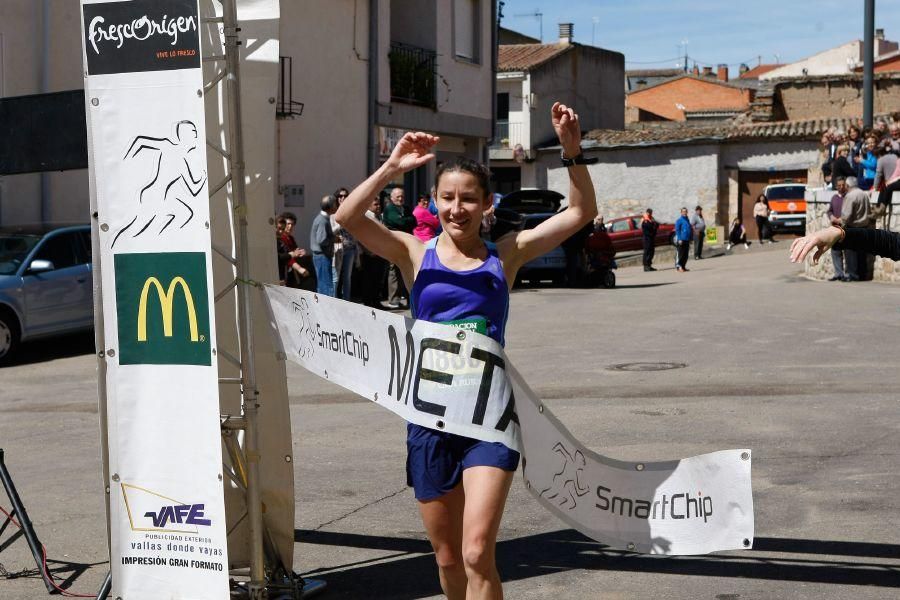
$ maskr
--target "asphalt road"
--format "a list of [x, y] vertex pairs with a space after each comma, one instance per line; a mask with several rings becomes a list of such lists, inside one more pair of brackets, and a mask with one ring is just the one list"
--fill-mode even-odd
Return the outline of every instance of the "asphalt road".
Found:
[[[656, 557], [611, 552], [567, 528], [535, 503], [517, 478], [500, 532], [499, 561], [507, 598], [707, 598], [713, 600], [900, 597], [900, 485], [897, 480], [900, 431], [900, 373], [896, 359], [900, 329], [900, 288], [891, 285], [808, 282], [786, 258], [787, 243], [689, 262], [690, 273], [674, 273], [667, 259], [659, 272], [620, 268], [617, 289], [578, 290], [531, 288], [514, 291], [506, 345], [512, 362], [575, 436], [604, 455], [629, 460], [662, 460], [729, 448], [752, 447], [756, 535], [754, 549], [697, 557]], [[297, 497], [295, 570], [329, 583], [323, 598], [439, 598], [436, 570], [404, 473], [404, 425], [394, 415], [289, 365]], [[19, 364], [0, 371], [0, 446], [59, 578], [74, 576], [72, 590], [94, 594], [107, 570], [92, 341], [89, 335], [31, 344]], [[44, 587], [34, 574], [0, 581], [0, 599], [43, 598]], [[34, 567], [21, 539], [0, 552], [0, 561], [10, 573]], [[684, 368], [655, 371], [621, 371], [614, 367], [630, 363], [684, 363]]]

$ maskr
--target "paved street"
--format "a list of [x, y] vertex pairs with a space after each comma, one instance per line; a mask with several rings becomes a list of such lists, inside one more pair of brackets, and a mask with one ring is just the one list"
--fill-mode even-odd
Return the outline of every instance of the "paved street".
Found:
[[[900, 370], [897, 365], [900, 324], [900, 288], [888, 285], [811, 282], [786, 260], [787, 243], [689, 262], [690, 273], [678, 274], [666, 263], [654, 274], [631, 268], [619, 269], [617, 290], [522, 289], [514, 292], [506, 346], [518, 369], [575, 436], [604, 455], [629, 460], [673, 459], [728, 448], [752, 448], [756, 538], [753, 550], [696, 557], [650, 557], [612, 552], [568, 529], [534, 502], [517, 477], [500, 533], [499, 560], [508, 598], [704, 598], [709, 600], [895, 598], [900, 594], [900, 485], [896, 476], [900, 454]], [[404, 473], [404, 425], [394, 415], [311, 376], [292, 363], [289, 367], [297, 488], [296, 570], [329, 582], [326, 598], [433, 598], [439, 593], [435, 566]], [[21, 364], [0, 371], [0, 446], [36, 527], [61, 578], [76, 573], [73, 591], [95, 593], [107, 569], [92, 347], [88, 336], [30, 346]], [[43, 585], [35, 576], [0, 582], [0, 599], [43, 598]], [[0, 562], [11, 572], [33, 567], [22, 540], [0, 553]], [[685, 363], [683, 369], [630, 371], [613, 368], [627, 363]]]

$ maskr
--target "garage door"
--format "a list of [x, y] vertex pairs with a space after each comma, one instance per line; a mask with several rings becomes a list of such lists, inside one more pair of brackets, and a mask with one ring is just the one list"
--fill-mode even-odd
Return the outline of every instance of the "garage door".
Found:
[[739, 187], [740, 193], [738, 211], [746, 228], [748, 239], [753, 240], [758, 238], [758, 231], [753, 214], [753, 207], [758, 196], [763, 193], [765, 187], [771, 183], [783, 182], [786, 178], [798, 183], [806, 183], [808, 173], [805, 169], [795, 171], [739, 171]]

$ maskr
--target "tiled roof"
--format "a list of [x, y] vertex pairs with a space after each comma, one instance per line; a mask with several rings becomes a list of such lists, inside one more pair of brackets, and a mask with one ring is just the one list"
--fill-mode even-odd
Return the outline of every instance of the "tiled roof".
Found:
[[832, 127], [846, 130], [857, 119], [849, 118], [830, 118], [762, 123], [738, 123], [730, 122], [713, 125], [687, 125], [656, 127], [646, 127], [621, 130], [592, 130], [585, 135], [583, 147], [634, 147], [673, 144], [754, 140], [764, 141], [795, 140], [818, 140], [825, 131]]
[[744, 73], [739, 76], [739, 79], [757, 79], [760, 75], [785, 65], [781, 64], [761, 64]]
[[498, 71], [502, 72], [519, 71], [526, 71], [537, 67], [574, 48], [575, 44], [515, 44], [511, 45], [500, 45], [498, 49]]
[[672, 77], [680, 75], [684, 72], [682, 69], [676, 68], [669, 68], [665, 69], [650, 69], [626, 70], [625, 73], [626, 77]]
[[729, 82], [723, 81], [718, 79], [714, 76], [700, 76], [689, 73], [684, 73], [680, 71], [678, 75], [644, 86], [632, 91], [628, 92], [627, 95], [642, 93], [654, 88], [684, 79], [689, 79], [737, 89], [738, 87]]

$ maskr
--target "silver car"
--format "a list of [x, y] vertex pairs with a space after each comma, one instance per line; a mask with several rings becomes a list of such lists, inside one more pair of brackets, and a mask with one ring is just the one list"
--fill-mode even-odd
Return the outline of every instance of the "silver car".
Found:
[[91, 328], [93, 324], [92, 280], [90, 228], [87, 224], [60, 228], [0, 228], [0, 363], [11, 358], [22, 341]]

